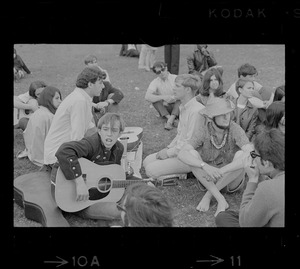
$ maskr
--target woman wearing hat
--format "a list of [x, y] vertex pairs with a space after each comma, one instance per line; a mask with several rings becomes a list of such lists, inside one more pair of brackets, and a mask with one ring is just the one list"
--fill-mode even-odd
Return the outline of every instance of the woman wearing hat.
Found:
[[205, 194], [197, 207], [198, 211], [208, 211], [212, 195], [216, 198], [218, 205], [215, 216], [221, 211], [224, 211], [229, 206], [224, 197], [219, 191], [226, 187], [225, 191], [232, 193], [239, 189], [243, 186], [245, 172], [243, 162], [244, 156], [248, 156], [253, 147], [250, 143], [243, 129], [237, 124], [231, 120], [232, 115], [235, 105], [227, 98], [221, 98], [215, 97], [209, 101], [204, 109], [199, 112], [202, 116], [195, 129], [193, 137], [189, 143], [185, 145], [179, 153], [178, 158], [183, 162], [190, 166], [193, 173], [200, 182], [208, 190]]

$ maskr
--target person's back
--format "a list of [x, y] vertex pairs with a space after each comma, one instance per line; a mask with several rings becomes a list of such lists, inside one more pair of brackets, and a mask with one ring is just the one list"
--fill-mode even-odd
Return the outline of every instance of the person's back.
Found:
[[248, 176], [248, 181], [242, 197], [239, 213], [232, 210], [227, 210], [219, 213], [216, 217], [216, 227], [285, 227], [285, 139], [284, 134], [279, 130], [275, 128], [264, 128], [256, 135], [252, 141], [253, 148], [248, 157], [244, 158], [243, 163], [244, 168]]
[[47, 134], [49, 130], [55, 113], [61, 102], [61, 95], [60, 90], [54, 87], [47, 86], [41, 93], [38, 99], [39, 107], [31, 116], [29, 120], [26, 128], [24, 132], [24, 140], [26, 148], [28, 151], [28, 157], [35, 165], [42, 166], [44, 163], [44, 142]]
[[56, 162], [55, 154], [58, 148], [62, 143], [74, 140], [79, 140], [83, 138], [87, 130], [95, 126], [92, 122], [93, 117], [92, 114], [92, 96], [100, 95], [103, 87], [102, 78], [104, 73], [95, 67], [87, 67], [77, 76], [76, 87], [62, 102], [56, 112], [49, 131], [45, 140], [44, 153], [44, 163], [47, 165], [52, 164]]
[[285, 176], [284, 172], [279, 174], [274, 178], [269, 180], [266, 180], [260, 183], [255, 191], [255, 202], [253, 202], [250, 208], [246, 207], [247, 203], [252, 199], [252, 194], [247, 200], [247, 196], [251, 190], [244, 192], [240, 210], [239, 222], [241, 227], [260, 227], [264, 226], [269, 227], [284, 227], [285, 203]]
[[[56, 151], [59, 146], [64, 142], [72, 140], [78, 140], [82, 138], [87, 130], [92, 119], [91, 109], [86, 102], [87, 96], [85, 97], [81, 91], [84, 91], [77, 88], [64, 99], [57, 111], [54, 117], [50, 128], [45, 141], [45, 154], [44, 158], [46, 164], [53, 163], [53, 158]], [[76, 118], [79, 113], [85, 115], [85, 121], [79, 122], [78, 121], [81, 117]], [[77, 126], [81, 126], [80, 131], [75, 134], [74, 131], [73, 124], [76, 124]], [[82, 107], [80, 111], [77, 110], [78, 107]]]

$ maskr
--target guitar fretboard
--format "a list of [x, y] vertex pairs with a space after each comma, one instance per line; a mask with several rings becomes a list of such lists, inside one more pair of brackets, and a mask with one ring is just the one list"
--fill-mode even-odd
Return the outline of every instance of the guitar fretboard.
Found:
[[147, 180], [113, 180], [113, 183], [112, 188], [124, 188], [128, 186], [129, 185], [140, 182], [145, 183], [147, 183]]

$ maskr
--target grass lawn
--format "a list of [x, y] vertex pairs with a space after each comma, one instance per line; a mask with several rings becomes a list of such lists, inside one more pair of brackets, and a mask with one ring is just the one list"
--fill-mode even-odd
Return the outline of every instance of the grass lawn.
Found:
[[[167, 146], [176, 135], [176, 129], [169, 131], [164, 130], [162, 120], [156, 117], [156, 112], [144, 99], [146, 90], [150, 82], [157, 76], [152, 72], [138, 70], [138, 58], [118, 57], [121, 45], [66, 45], [44, 44], [29, 45], [15, 44], [16, 51], [22, 58], [32, 73], [18, 82], [14, 82], [14, 95], [18, 95], [27, 91], [31, 82], [41, 80], [60, 89], [64, 98], [74, 89], [77, 76], [85, 66], [83, 62], [84, 57], [89, 54], [96, 54], [101, 67], [108, 71], [113, 86], [121, 88], [125, 96], [120, 105], [120, 111], [124, 117], [127, 126], [137, 126], [142, 127], [144, 132], [143, 141], [144, 145], [142, 158]], [[254, 65], [258, 71], [257, 81], [266, 87], [276, 87], [285, 83], [285, 45], [209, 45], [209, 49], [213, 51], [217, 61], [224, 69], [223, 77], [225, 90], [237, 79], [237, 68], [242, 64], [248, 62]], [[195, 178], [194, 179], [179, 180], [177, 186], [159, 187], [170, 200], [173, 205], [175, 213], [175, 227], [214, 227], [214, 213], [216, 209], [216, 201], [212, 200], [211, 206], [208, 212], [200, 213], [195, 209], [204, 194], [197, 186]], [[41, 227], [41, 224], [27, 219], [24, 215], [24, 210], [14, 203], [14, 226], [21, 227]], [[19, 160], [14, 157], [14, 177], [31, 172], [38, 171], [39, 167], [32, 164], [27, 158]], [[101, 225], [96, 221], [82, 219], [72, 214], [65, 215], [71, 226], [84, 227], [82, 226], [95, 227]], [[180, 74], [187, 73], [186, 57], [194, 50], [195, 45], [180, 45]], [[21, 130], [14, 130], [14, 156], [25, 147]], [[232, 210], [238, 210], [243, 189], [242, 191], [230, 195], [224, 194]], [[156, 56], [156, 60], [164, 60], [163, 47], [159, 47]], [[142, 168], [141, 174], [146, 177]]]

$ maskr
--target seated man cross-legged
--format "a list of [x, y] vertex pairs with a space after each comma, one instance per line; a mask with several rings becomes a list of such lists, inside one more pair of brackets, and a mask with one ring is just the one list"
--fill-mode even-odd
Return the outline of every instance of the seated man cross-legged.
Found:
[[241, 127], [231, 120], [231, 113], [234, 109], [234, 104], [226, 98], [215, 97], [199, 112], [203, 115], [198, 123], [190, 142], [184, 146], [179, 153], [178, 157], [181, 161], [190, 166], [194, 175], [207, 190], [205, 194], [197, 207], [198, 211], [208, 211], [212, 195], [217, 200], [218, 206], [215, 215], [224, 210], [229, 206], [225, 198], [220, 192], [224, 187], [229, 192], [233, 192], [237, 190], [243, 185], [245, 172], [243, 166], [243, 158], [246, 157], [253, 148], [250, 144], [248, 139], [244, 131]]
[[198, 112], [205, 107], [195, 99], [195, 92], [197, 92], [201, 84], [201, 80], [198, 76], [189, 74], [184, 74], [176, 77], [175, 82], [174, 95], [176, 99], [181, 102], [179, 107], [180, 113], [180, 119], [178, 125], [176, 136], [168, 146], [157, 153], [153, 153], [146, 157], [143, 163], [147, 176], [158, 179], [162, 176], [177, 174], [185, 174], [191, 171], [190, 167], [178, 159], [177, 155], [183, 145], [191, 139], [196, 123], [201, 116]]
[[173, 90], [175, 85], [174, 80], [175, 82], [176, 75], [169, 73], [167, 69], [167, 64], [163, 62], [156, 62], [153, 67], [153, 72], [158, 76], [150, 84], [147, 90], [145, 97], [146, 100], [152, 103], [153, 106], [158, 112], [161, 117], [165, 117], [167, 120], [164, 127], [166, 130], [170, 130], [173, 128], [174, 120], [178, 117], [179, 113], [179, 109], [180, 101], [176, 101], [173, 94]]

